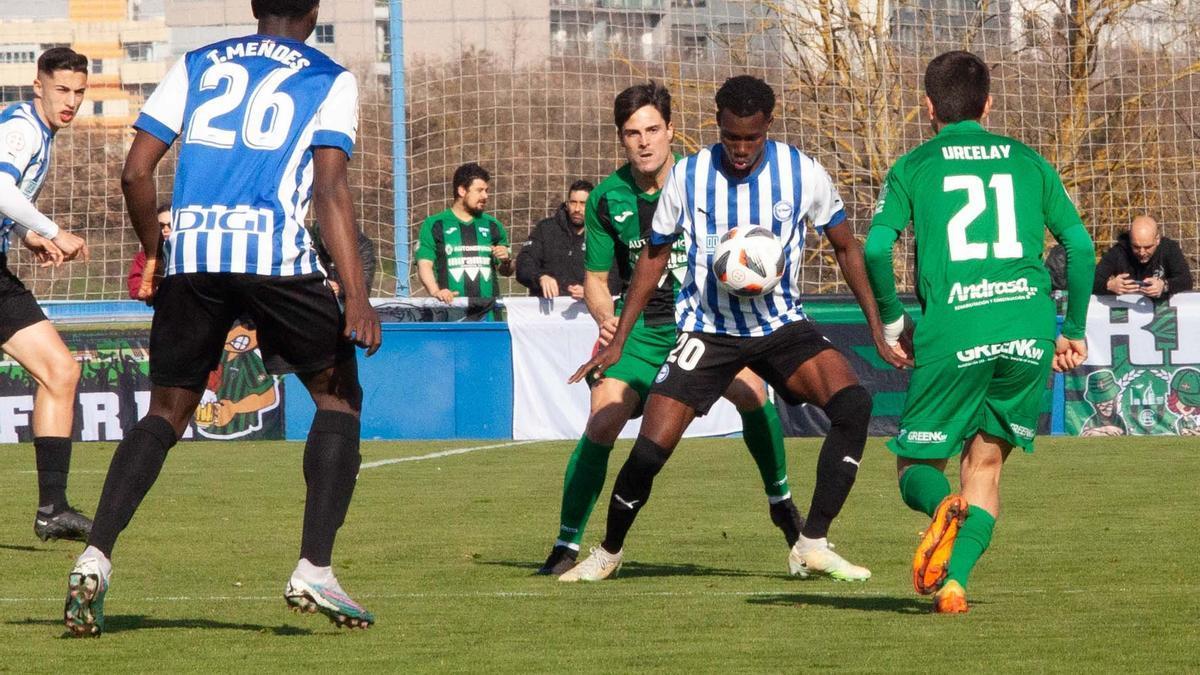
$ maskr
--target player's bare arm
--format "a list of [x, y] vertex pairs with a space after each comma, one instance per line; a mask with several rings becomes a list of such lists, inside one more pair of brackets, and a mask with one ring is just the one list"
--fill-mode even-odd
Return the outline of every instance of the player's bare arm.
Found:
[[152, 299], [161, 275], [158, 258], [162, 243], [162, 228], [157, 219], [157, 194], [154, 178], [155, 169], [168, 148], [166, 143], [140, 129], [135, 136], [122, 171], [121, 183], [128, 213], [136, 234], [146, 254], [146, 265], [143, 272], [142, 284], [138, 294], [141, 300]]
[[649, 244], [644, 248], [635, 266], [632, 281], [626, 294], [624, 308], [615, 333], [610, 343], [576, 371], [567, 382], [574, 383], [581, 381], [590, 373], [594, 372], [597, 376], [603, 375], [604, 371], [620, 359], [625, 341], [658, 285], [660, 279], [665, 272], [670, 259], [673, 242], [662, 244]]
[[616, 331], [618, 321], [615, 311], [615, 304], [608, 285], [608, 272], [598, 272], [587, 269], [584, 280], [584, 300], [591, 315], [598, 325], [599, 331], [599, 340], [601, 347], [607, 347]]
[[417, 261], [418, 278], [429, 295], [449, 305], [458, 294], [454, 291], [447, 289], [439, 288], [434, 270], [434, 264], [432, 260], [426, 260], [422, 259]]
[[883, 336], [883, 328], [875, 298], [868, 281], [862, 246], [848, 226], [840, 225], [826, 229], [826, 235], [832, 246], [839, 266], [846, 281], [862, 310], [867, 322], [878, 353], [887, 363], [897, 368], [910, 367], [914, 364], [911, 358], [903, 356], [888, 345]]
[[379, 316], [370, 304], [357, 248], [357, 228], [353, 216], [353, 203], [347, 179], [348, 156], [340, 149], [332, 147], [318, 147], [314, 149], [314, 169], [313, 204], [320, 227], [322, 240], [339, 271], [345, 296], [345, 335], [367, 351], [367, 356], [374, 355], [381, 343], [381, 329]]

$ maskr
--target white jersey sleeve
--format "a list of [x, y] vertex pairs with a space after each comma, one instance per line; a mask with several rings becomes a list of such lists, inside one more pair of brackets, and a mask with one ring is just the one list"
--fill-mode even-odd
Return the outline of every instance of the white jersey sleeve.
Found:
[[666, 244], [676, 240], [684, 228], [684, 220], [686, 215], [684, 190], [686, 181], [686, 175], [683, 170], [684, 163], [677, 162], [670, 173], [659, 198], [652, 223], [652, 227], [650, 235], [650, 243], [656, 245]]
[[182, 130], [184, 113], [187, 102], [188, 76], [185, 57], [179, 59], [172, 67], [141, 109], [141, 113], [135, 122], [133, 127], [151, 134], [168, 145], [172, 143]]
[[19, 184], [32, 159], [33, 154], [40, 144], [39, 133], [26, 119], [14, 116], [0, 124], [0, 171], [11, 176], [15, 183]]
[[829, 175], [823, 167], [814, 160], [810, 159], [804, 166], [802, 182], [812, 193], [812, 201], [807, 212], [810, 223], [820, 232], [826, 228], [838, 225], [846, 219], [844, 203], [837, 191]]
[[352, 151], [356, 138], [358, 119], [357, 111], [358, 93], [356, 80], [353, 74], [347, 71], [342, 73], [337, 77], [317, 112], [316, 119], [316, 130], [313, 137], [312, 145], [335, 147], [342, 149], [348, 157], [352, 157]]
[[24, 238], [26, 230], [31, 230], [49, 239], [54, 239], [59, 233], [59, 226], [39, 211], [21, 191], [16, 184], [6, 172], [1, 172], [0, 177], [0, 216], [10, 219], [15, 223], [21, 237]]

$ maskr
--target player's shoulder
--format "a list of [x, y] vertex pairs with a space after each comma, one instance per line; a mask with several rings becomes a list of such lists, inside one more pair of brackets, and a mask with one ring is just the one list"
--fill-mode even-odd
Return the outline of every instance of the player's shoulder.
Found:
[[635, 193], [636, 184], [633, 177], [631, 165], [627, 163], [611, 173], [603, 179], [589, 195], [588, 202], [594, 204], [598, 204], [602, 198], [615, 193], [626, 193], [631, 194]]
[[448, 208], [430, 215], [424, 219], [423, 226], [426, 227], [432, 228], [442, 223], [448, 218], [455, 218], [451, 209]]
[[498, 218], [489, 213], [482, 213], [476, 220], [477, 223], [484, 226], [490, 226], [497, 227], [503, 230], [504, 226]]
[[[31, 103], [26, 101], [11, 104], [0, 110], [0, 127], [6, 136], [17, 134], [22, 142], [35, 142], [40, 135], [48, 134], [48, 130], [38, 117]], [[12, 139], [16, 142], [17, 136]]]

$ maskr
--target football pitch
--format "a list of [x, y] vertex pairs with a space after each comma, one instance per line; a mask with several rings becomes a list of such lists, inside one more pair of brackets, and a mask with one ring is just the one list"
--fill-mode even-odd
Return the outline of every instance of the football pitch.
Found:
[[[530, 574], [541, 563], [556, 531], [560, 486], [570, 443], [367, 442], [354, 502], [335, 549], [335, 569], [347, 591], [375, 613], [378, 623], [368, 631], [339, 631], [323, 617], [291, 614], [281, 596], [297, 555], [304, 494], [299, 443], [184, 443], [174, 448], [162, 475], [116, 548], [105, 636], [88, 640], [65, 639], [61, 619], [66, 576], [80, 543], [38, 541], [31, 532], [36, 483], [31, 446], [0, 446], [5, 487], [0, 497], [0, 672], [107, 671], [585, 671], [760, 672], [801, 671], [1196, 671], [1200, 664], [1200, 552], [1194, 531], [1200, 519], [1200, 441], [1144, 437], [1125, 439], [1041, 439], [1035, 456], [1013, 456], [1005, 469], [1003, 512], [990, 549], [971, 578], [968, 616], [934, 616], [910, 587], [908, 562], [925, 520], [900, 503], [892, 458], [880, 439], [871, 438], [855, 490], [830, 535], [840, 553], [872, 569], [874, 577], [863, 585], [787, 577], [786, 545], [770, 521], [754, 465], [739, 439], [685, 441], [656, 481], [654, 494], [630, 535], [620, 578], [593, 584], [566, 584]], [[92, 513], [114, 445], [77, 444], [69, 492], [77, 506]], [[808, 509], [819, 439], [788, 440], [792, 487], [802, 512]], [[631, 444], [624, 442], [612, 454], [608, 482], [585, 539], [593, 545], [601, 538], [608, 490]]]

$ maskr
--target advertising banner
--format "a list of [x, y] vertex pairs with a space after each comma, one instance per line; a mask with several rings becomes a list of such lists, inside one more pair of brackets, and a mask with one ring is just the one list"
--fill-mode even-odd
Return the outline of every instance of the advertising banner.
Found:
[[[150, 391], [148, 352], [148, 330], [63, 330], [63, 340], [81, 366], [82, 374], [79, 384], [72, 437], [78, 441], [118, 441], [148, 410]], [[284, 437], [282, 380], [266, 374], [253, 329], [240, 324], [230, 330], [220, 362], [209, 378], [200, 405], [183, 438], [218, 439], [280, 439]], [[0, 362], [0, 443], [26, 442], [33, 439], [32, 414], [36, 387], [32, 376], [6, 354]]]
[[1191, 436], [1200, 435], [1200, 293], [1183, 293], [1159, 302], [1140, 296], [1093, 297], [1088, 313], [1087, 332], [1089, 356], [1083, 367], [1065, 377], [1065, 432], [1072, 435], [1100, 436], [1178, 434]]

